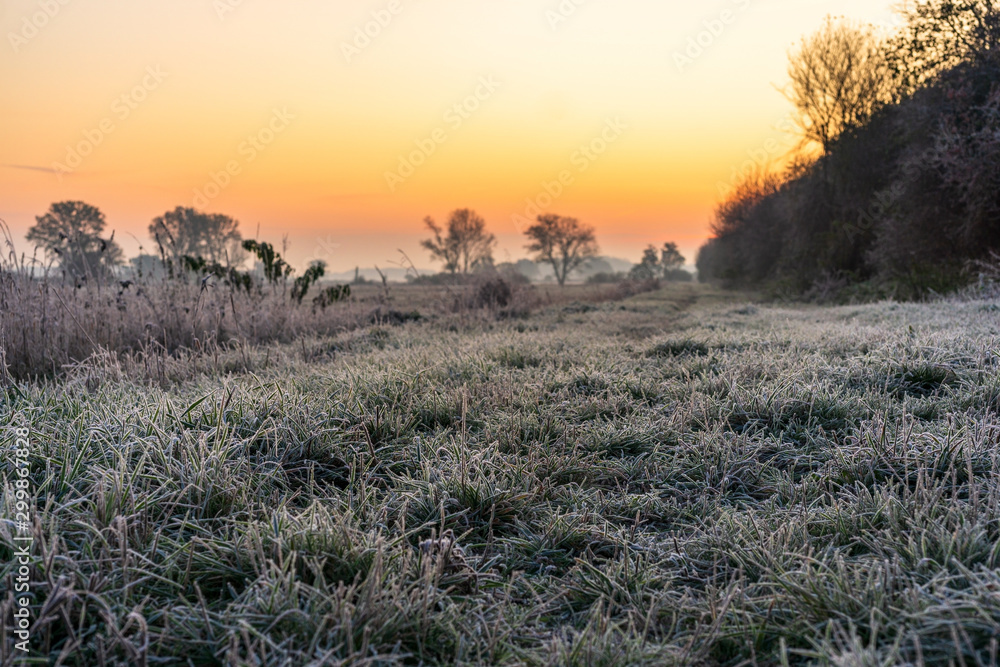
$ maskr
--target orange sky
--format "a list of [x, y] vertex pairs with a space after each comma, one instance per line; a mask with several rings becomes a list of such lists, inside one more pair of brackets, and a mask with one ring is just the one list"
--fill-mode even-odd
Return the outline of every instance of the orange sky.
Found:
[[[5, 0], [0, 8], [0, 80], [4, 98], [0, 127], [0, 214], [20, 236], [54, 200], [81, 199], [100, 207], [129, 255], [150, 242], [145, 231], [150, 219], [177, 205], [192, 205], [239, 218], [245, 235], [278, 242], [287, 233], [293, 264], [323, 257], [335, 270], [392, 262], [404, 248], [421, 268], [431, 264], [418, 245], [426, 214], [441, 220], [455, 207], [476, 208], [501, 240], [497, 260], [524, 256], [516, 222], [533, 201], [545, 211], [575, 216], [596, 227], [604, 253], [637, 260], [645, 243], [676, 240], [691, 259], [704, 237], [718, 191], [749, 158], [776, 157], [795, 140], [785, 130], [790, 106], [774, 88], [783, 83], [787, 49], [831, 13], [892, 26], [891, 1], [721, 0], [706, 2], [651, 0], [437, 0]], [[685, 53], [698, 38], [705, 46]]]

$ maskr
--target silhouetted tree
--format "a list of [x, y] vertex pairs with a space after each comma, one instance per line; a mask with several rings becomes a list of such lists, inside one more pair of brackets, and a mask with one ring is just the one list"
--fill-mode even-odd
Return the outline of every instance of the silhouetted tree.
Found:
[[752, 276], [759, 280], [773, 269], [782, 247], [782, 237], [774, 232], [776, 222], [774, 213], [768, 206], [780, 189], [782, 182], [778, 175], [762, 169], [751, 171], [717, 207], [711, 227], [714, 237], [699, 254], [697, 265], [700, 280], [704, 282], [715, 280], [736, 281], [747, 281]]
[[669, 273], [682, 268], [686, 260], [682, 253], [680, 252], [676, 243], [670, 242], [665, 243], [661, 251], [660, 264], [665, 276]]
[[963, 62], [981, 66], [995, 60], [1000, 49], [1000, 2], [996, 0], [923, 0], [904, 5], [901, 10], [907, 25], [895, 43], [898, 66], [906, 78], [909, 89], [915, 90], [940, 73]]
[[453, 274], [458, 273], [467, 274], [472, 270], [493, 264], [493, 250], [496, 244], [496, 237], [486, 231], [485, 221], [471, 209], [461, 209], [453, 212], [448, 221], [447, 230], [443, 230], [432, 218], [428, 217], [424, 221], [426, 226], [434, 235], [433, 239], [425, 240], [420, 244], [429, 251], [433, 258], [443, 262], [447, 271]]
[[716, 209], [715, 218], [711, 225], [712, 232], [717, 236], [724, 236], [744, 226], [749, 216], [758, 204], [778, 191], [782, 183], [779, 175], [763, 169], [758, 169], [750, 172], [740, 181], [726, 199], [719, 203]]
[[637, 280], [653, 280], [661, 276], [660, 253], [654, 245], [649, 245], [645, 250], [642, 258], [639, 264], [633, 267], [629, 274], [632, 279]]
[[630, 273], [631, 278], [637, 280], [651, 280], [661, 278], [669, 280], [681, 280], [690, 279], [690, 275], [681, 268], [686, 260], [680, 252], [676, 243], [669, 242], [659, 249], [654, 245], [650, 244], [644, 251], [643, 256], [639, 264], [633, 267]]
[[531, 242], [526, 246], [529, 252], [535, 253], [536, 261], [549, 263], [553, 268], [556, 279], [560, 286], [564, 285], [569, 274], [586, 260], [597, 255], [598, 250], [594, 228], [581, 225], [577, 219], [550, 214], [538, 216], [536, 223], [527, 229], [525, 233]]
[[114, 241], [114, 233], [108, 240], [101, 237], [106, 225], [104, 214], [97, 208], [80, 201], [67, 201], [52, 204], [45, 215], [36, 217], [36, 224], [27, 232], [26, 239], [37, 244], [50, 254], [58, 257], [61, 268], [70, 276], [76, 279], [106, 277], [111, 273], [111, 269], [122, 262], [123, 254], [120, 248]]
[[242, 239], [237, 221], [227, 215], [203, 213], [192, 208], [178, 207], [154, 219], [149, 226], [149, 233], [166, 251], [168, 260], [177, 263], [185, 256], [200, 257], [215, 263], [241, 264], [245, 255], [241, 245]]
[[818, 143], [824, 153], [828, 153], [833, 142], [845, 131], [863, 126], [879, 109], [899, 99], [899, 82], [886, 40], [880, 37], [871, 26], [864, 26], [828, 17], [822, 29], [804, 40], [798, 48], [790, 53], [788, 72], [791, 82], [787, 95], [798, 111], [797, 121], [806, 141]]

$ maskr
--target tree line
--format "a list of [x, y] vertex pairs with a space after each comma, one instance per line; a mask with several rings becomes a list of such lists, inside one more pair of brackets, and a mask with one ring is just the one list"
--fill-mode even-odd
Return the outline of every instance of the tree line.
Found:
[[970, 280], [972, 263], [1000, 250], [1000, 2], [996, 0], [924, 0], [903, 6], [904, 27], [891, 33], [843, 19], [828, 18], [816, 33], [804, 39], [789, 53], [787, 96], [794, 106], [801, 143], [782, 167], [750, 170], [717, 207], [712, 227], [713, 238], [700, 250], [697, 263], [700, 278], [744, 285], [765, 285], [793, 293], [912, 296], [954, 288]]
[[[253, 255], [267, 284], [289, 280], [294, 271], [271, 245], [243, 239], [237, 221], [227, 215], [203, 212], [189, 207], [178, 207], [152, 219], [147, 229], [159, 252], [154, 266], [142, 261], [147, 255], [134, 259], [139, 271], [213, 275], [233, 285], [249, 288], [253, 281], [249, 273], [238, 270]], [[55, 261], [69, 280], [78, 281], [113, 279], [116, 267], [124, 263], [124, 255], [113, 234], [105, 238], [106, 218], [100, 209], [81, 201], [54, 202], [29, 230], [26, 237]], [[487, 230], [485, 220], [472, 209], [459, 209], [451, 213], [446, 224], [440, 225], [430, 216], [423, 223], [432, 236], [421, 244], [451, 277], [496, 269], [493, 258], [498, 239]], [[565, 285], [572, 273], [599, 254], [595, 229], [574, 218], [544, 213], [524, 231], [532, 260], [550, 266], [559, 285]], [[686, 261], [674, 242], [660, 248], [650, 245], [631, 273], [610, 276], [610, 280], [690, 280], [692, 276], [681, 268]], [[294, 282], [290, 294], [300, 302], [306, 291], [325, 274], [325, 263], [315, 261]], [[327, 299], [337, 300], [332, 293]]]
[[[421, 242], [433, 259], [441, 263], [446, 273], [456, 276], [494, 269], [494, 252], [497, 241], [495, 235], [487, 231], [485, 220], [472, 209], [458, 209], [451, 213], [445, 226], [440, 225], [431, 217], [425, 218], [424, 225], [433, 236]], [[589, 260], [597, 257], [599, 252], [595, 229], [575, 218], [552, 214], [542, 214], [523, 232], [528, 242], [525, 247], [533, 261], [551, 266], [557, 284], [564, 286], [573, 272]], [[686, 261], [675, 243], [667, 243], [661, 250], [652, 245], [647, 248], [642, 259], [627, 276], [617, 276], [616, 279], [651, 280], [690, 280], [692, 276], [681, 268]]]
[[[446, 272], [454, 275], [492, 269], [494, 265], [493, 253], [497, 242], [494, 234], [487, 232], [485, 220], [472, 209], [458, 209], [451, 214], [445, 227], [439, 226], [432, 217], [427, 217], [423, 223], [433, 236], [421, 243], [433, 259], [441, 262]], [[580, 223], [578, 219], [552, 214], [541, 215], [524, 233], [529, 240], [527, 249], [536, 261], [550, 265], [560, 286], [565, 285], [569, 275], [587, 260], [597, 256], [599, 248], [594, 228]]]
[[[268, 286], [278, 290], [297, 304], [301, 304], [310, 290], [326, 274], [326, 263], [315, 260], [301, 275], [293, 278], [294, 270], [270, 243], [242, 239], [238, 221], [226, 215], [203, 212], [189, 207], [178, 207], [153, 219], [147, 229], [159, 252], [153, 265], [143, 261], [151, 256], [141, 255], [134, 260], [138, 272], [163, 273], [166, 278], [182, 278], [194, 274], [204, 282], [212, 276], [233, 289], [249, 292]], [[29, 229], [26, 238], [44, 251], [51, 261], [57, 264], [66, 278], [79, 286], [89, 282], [99, 283], [116, 279], [115, 269], [124, 263], [124, 255], [113, 234], [105, 239], [106, 219], [101, 209], [80, 201], [65, 201], [52, 204], [44, 215], [36, 217], [36, 224]], [[345, 284], [325, 288], [313, 300], [313, 307], [323, 309], [350, 296], [350, 287]], [[245, 271], [240, 268], [251, 257], [255, 259], [261, 280], [257, 280], [254, 271]], [[131, 280], [118, 281], [122, 289], [127, 289]]]
[[[101, 209], [81, 201], [65, 201], [52, 204], [44, 215], [36, 217], [36, 223], [29, 230], [26, 237], [55, 261], [67, 276], [74, 279], [91, 279], [111, 276], [115, 267], [124, 263], [124, 254], [114, 238], [114, 233], [105, 239], [106, 218]], [[237, 221], [227, 215], [206, 213], [190, 208], [178, 207], [153, 219], [148, 227], [149, 237], [155, 241], [164, 264], [178, 267], [183, 265], [185, 257], [210, 263], [237, 266], [245, 261], [247, 255]]]

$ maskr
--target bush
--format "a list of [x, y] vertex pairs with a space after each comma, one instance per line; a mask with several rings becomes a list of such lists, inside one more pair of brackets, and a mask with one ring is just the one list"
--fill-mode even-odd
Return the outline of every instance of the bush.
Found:
[[614, 290], [613, 297], [616, 300], [626, 299], [636, 295], [655, 291], [661, 289], [661, 283], [659, 279], [641, 280], [627, 279], [618, 283]]
[[476, 307], [483, 308], [497, 309], [506, 307], [511, 303], [513, 296], [513, 291], [510, 284], [503, 278], [499, 276], [495, 276], [486, 280], [479, 285], [476, 291], [474, 302]]
[[586, 284], [593, 285], [602, 285], [619, 283], [627, 279], [627, 274], [620, 272], [609, 273], [607, 272], [602, 272], [589, 276], [586, 281]]
[[689, 271], [682, 269], [676, 269], [665, 272], [664, 279], [667, 282], [691, 282], [694, 280], [694, 276]]

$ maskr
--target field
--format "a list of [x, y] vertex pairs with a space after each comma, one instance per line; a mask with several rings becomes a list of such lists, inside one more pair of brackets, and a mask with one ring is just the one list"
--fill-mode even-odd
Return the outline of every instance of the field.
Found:
[[[8, 387], [0, 416], [2, 426], [29, 426], [35, 543], [31, 571], [33, 652], [39, 664], [459, 665], [997, 665], [1000, 628], [1000, 306], [976, 299], [829, 308], [751, 304], [743, 298], [688, 284], [622, 300], [542, 297], [530, 314], [502, 319], [449, 315], [363, 326], [335, 335], [171, 359], [162, 373], [106, 354], [72, 366], [63, 377]], [[3, 663], [11, 663], [14, 557], [12, 429], [3, 429], [4, 520], [0, 527]], [[396, 294], [397, 308], [420, 300], [404, 290]]]

